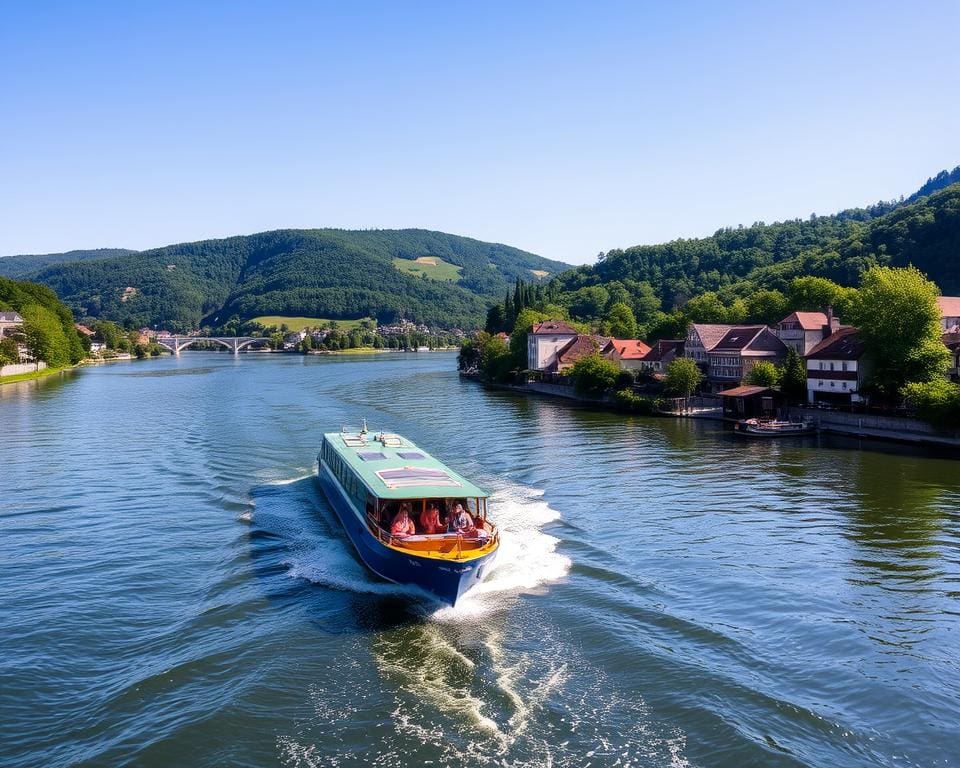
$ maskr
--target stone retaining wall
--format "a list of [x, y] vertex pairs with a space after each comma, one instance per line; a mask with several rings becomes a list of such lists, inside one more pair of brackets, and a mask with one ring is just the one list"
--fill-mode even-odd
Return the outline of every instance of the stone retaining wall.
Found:
[[0, 377], [11, 376], [45, 370], [47, 366], [46, 362], [41, 361], [37, 363], [31, 363], [13, 364], [5, 366], [0, 366]]
[[960, 446], [960, 430], [939, 430], [928, 423], [920, 420], [905, 417], [850, 413], [812, 408], [790, 407], [789, 412], [792, 417], [798, 417], [813, 423], [822, 431], [911, 442], [948, 444]]

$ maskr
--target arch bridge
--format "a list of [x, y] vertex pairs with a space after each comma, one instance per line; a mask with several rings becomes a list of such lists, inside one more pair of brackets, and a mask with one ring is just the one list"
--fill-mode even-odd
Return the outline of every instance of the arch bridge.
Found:
[[178, 356], [183, 349], [199, 342], [213, 342], [229, 349], [236, 355], [242, 349], [257, 343], [269, 343], [269, 339], [261, 337], [213, 337], [191, 336], [163, 336], [154, 339], [157, 344]]

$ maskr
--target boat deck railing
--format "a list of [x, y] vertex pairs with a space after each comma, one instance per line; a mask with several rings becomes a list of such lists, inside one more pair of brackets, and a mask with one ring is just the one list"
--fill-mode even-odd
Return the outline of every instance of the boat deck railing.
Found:
[[418, 534], [406, 536], [397, 536], [380, 526], [373, 515], [367, 514], [368, 529], [384, 544], [417, 552], [448, 555], [455, 552], [458, 558], [468, 552], [499, 545], [500, 531], [489, 521], [483, 522], [476, 535], [470, 536], [460, 533]]

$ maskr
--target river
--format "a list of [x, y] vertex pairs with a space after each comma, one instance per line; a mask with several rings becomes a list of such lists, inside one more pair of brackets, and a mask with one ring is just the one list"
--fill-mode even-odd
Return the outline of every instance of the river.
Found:
[[[457, 377], [452, 353], [335, 357], [185, 352], [181, 357], [95, 367], [51, 379], [0, 387], [0, 763], [4, 766], [731, 766], [957, 766], [960, 756], [960, 462], [904, 448], [813, 438], [745, 443], [715, 423], [644, 418], [578, 410], [560, 402], [486, 391]], [[357, 560], [313, 478], [321, 432], [367, 422], [406, 435], [493, 493], [491, 512], [504, 532], [499, 566], [454, 609], [419, 602], [401, 588], [376, 580]]]

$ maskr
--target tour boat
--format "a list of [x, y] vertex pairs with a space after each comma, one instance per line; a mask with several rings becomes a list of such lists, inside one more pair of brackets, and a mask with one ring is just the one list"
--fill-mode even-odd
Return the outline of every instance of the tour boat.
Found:
[[[499, 547], [499, 532], [487, 515], [487, 493], [400, 435], [387, 433], [369, 433], [364, 422], [362, 429], [325, 433], [318, 459], [318, 475], [321, 486], [363, 562], [375, 574], [392, 582], [418, 587], [441, 601], [453, 605], [471, 587], [480, 582], [491, 568]], [[466, 530], [425, 532], [420, 523], [421, 514], [436, 504], [442, 521], [449, 521], [457, 503], [469, 514], [474, 524]], [[417, 529], [412, 533], [394, 535], [390, 530], [401, 505], [407, 505]]]
[[739, 421], [736, 425], [736, 432], [741, 435], [757, 437], [773, 437], [812, 434], [815, 430], [814, 424], [808, 422], [770, 419], [754, 419]]

